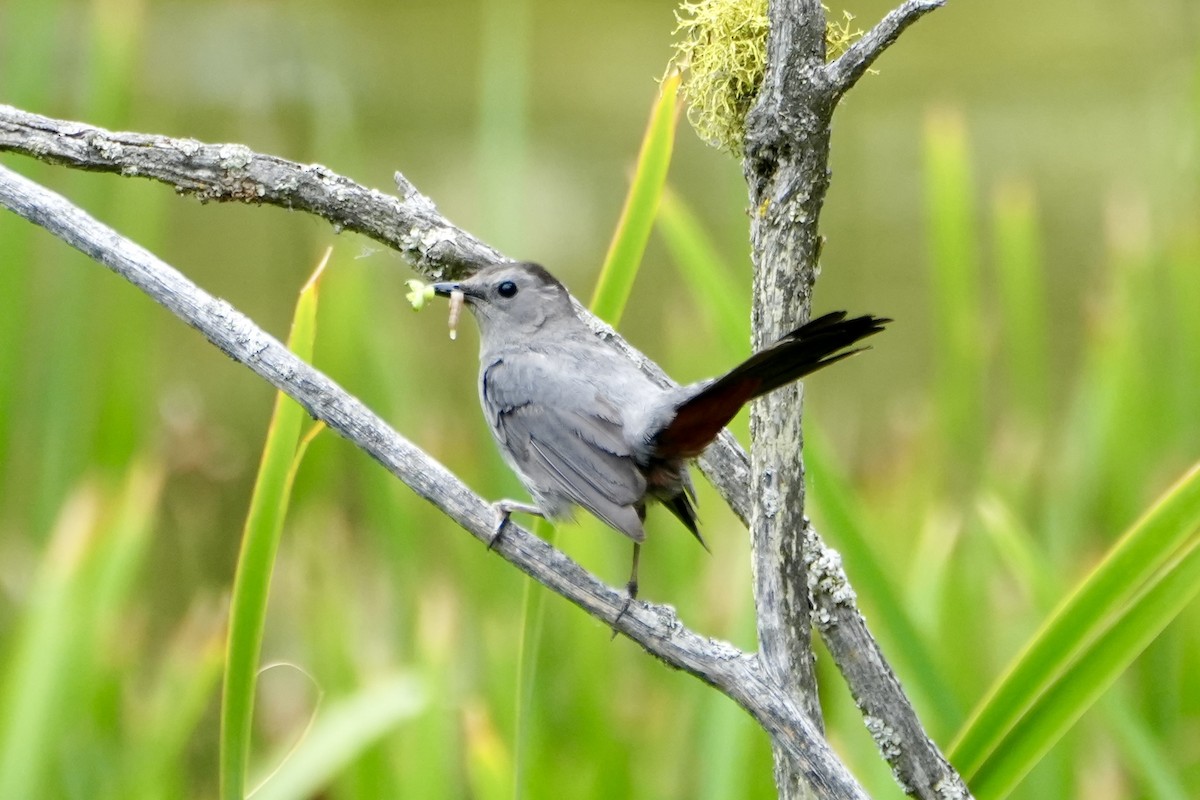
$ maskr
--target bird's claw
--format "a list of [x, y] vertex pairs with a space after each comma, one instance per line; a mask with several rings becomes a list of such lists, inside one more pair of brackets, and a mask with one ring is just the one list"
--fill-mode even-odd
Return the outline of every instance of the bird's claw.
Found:
[[638, 591], [638, 585], [635, 580], [631, 580], [626, 586], [627, 594], [626, 598], [619, 612], [612, 623], [612, 639], [615, 639], [619, 631], [617, 627], [624, 616], [631, 606], [632, 602], [636, 599]]
[[497, 514], [497, 521], [493, 530], [492, 534], [487, 543], [486, 549], [490, 552], [501, 539], [505, 527], [509, 520], [511, 514], [511, 510], [502, 500], [492, 505]]
[[515, 512], [525, 513], [544, 518], [544, 514], [537, 506], [509, 499], [503, 499], [491, 504], [497, 515], [497, 522], [492, 535], [488, 542], [487, 547], [489, 551], [501, 540], [502, 534], [511, 514]]

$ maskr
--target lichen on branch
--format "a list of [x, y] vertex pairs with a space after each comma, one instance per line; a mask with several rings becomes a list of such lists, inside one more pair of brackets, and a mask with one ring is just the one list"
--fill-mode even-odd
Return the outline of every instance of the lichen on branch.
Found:
[[[767, 0], [684, 0], [676, 11], [677, 20], [674, 64], [685, 69], [682, 89], [688, 105], [687, 118], [699, 137], [711, 146], [740, 155], [745, 129], [745, 119], [757, 96], [766, 66], [768, 29]], [[831, 60], [842, 54], [863, 32], [852, 27], [853, 15], [844, 10], [841, 21], [826, 25], [826, 59]]]

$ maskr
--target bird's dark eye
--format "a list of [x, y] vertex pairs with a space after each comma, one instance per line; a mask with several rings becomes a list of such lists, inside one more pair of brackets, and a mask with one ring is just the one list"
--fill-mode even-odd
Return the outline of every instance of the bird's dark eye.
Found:
[[497, 290], [500, 295], [505, 298], [511, 298], [517, 294], [518, 288], [516, 284], [512, 281], [504, 281], [498, 285]]

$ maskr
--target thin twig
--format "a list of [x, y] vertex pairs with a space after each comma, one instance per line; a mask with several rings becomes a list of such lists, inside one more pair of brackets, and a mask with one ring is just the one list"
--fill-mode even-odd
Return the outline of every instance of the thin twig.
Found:
[[826, 69], [834, 99], [840, 98], [862, 77], [875, 61], [900, 35], [904, 30], [926, 14], [943, 5], [946, 0], [907, 0], [889, 13], [867, 33], [855, 42], [839, 57], [827, 65]]
[[336, 229], [358, 232], [400, 251], [413, 266], [431, 277], [460, 277], [503, 258], [499, 252], [447, 221], [428, 199], [400, 177], [402, 199], [362, 186], [317, 164], [305, 165], [253, 151], [241, 144], [215, 144], [140, 133], [114, 132], [81, 123], [58, 120], [0, 104], [0, 149], [29, 154], [41, 160], [87, 170], [141, 177], [168, 183], [179, 193], [207, 201], [258, 203], [305, 211], [328, 220]]
[[[303, 361], [225, 301], [212, 297], [164, 262], [47, 189], [0, 166], [0, 203], [118, 273], [195, 329], [234, 360], [246, 366], [290, 396], [308, 412], [377, 460], [388, 470], [482, 542], [491, 542], [494, 523], [494, 510], [438, 462], [389, 427], [382, 419], [320, 372]], [[805, 768], [805, 775], [825, 798], [867, 798], [864, 793], [804, 715], [764, 673], [756, 656], [686, 629], [671, 607], [637, 602], [621, 615], [626, 596], [596, 578], [555, 548], [513, 524], [492, 549], [534, 579], [628, 636], [653, 656], [714, 686], [747, 710]]]

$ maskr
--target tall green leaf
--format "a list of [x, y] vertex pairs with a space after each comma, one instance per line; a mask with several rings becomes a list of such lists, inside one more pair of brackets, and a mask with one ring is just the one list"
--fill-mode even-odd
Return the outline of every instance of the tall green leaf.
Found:
[[1047, 313], [1044, 291], [1045, 283], [1037, 222], [1037, 209], [1032, 188], [1026, 183], [1008, 183], [994, 194], [993, 208], [995, 231], [996, 263], [1009, 379], [1012, 385], [1014, 406], [1031, 421], [1044, 419], [1048, 394]]
[[644, 136], [633, 178], [590, 305], [592, 312], [613, 326], [618, 324], [629, 296], [657, 213], [672, 155], [679, 107], [678, 96], [680, 77], [679, 72], [672, 72], [663, 81]]
[[0, 717], [0, 797], [35, 797], [50, 767], [53, 740], [61, 734], [65, 702], [70, 695], [73, 671], [80, 668], [84, 624], [80, 614], [86, 606], [82, 594], [86, 555], [97, 533], [100, 497], [90, 486], [73, 494], [63, 508], [28, 597], [28, 607], [16, 643], [7, 663], [0, 693], [0, 705], [5, 711]]
[[747, 268], [742, 281], [736, 280], [734, 271], [718, 256], [719, 249], [687, 203], [668, 187], [664, 189], [657, 220], [657, 228], [672, 258], [684, 277], [683, 283], [694, 296], [699, 309], [712, 317], [717, 326], [721, 341], [729, 344], [731, 357], [745, 357], [744, 347], [750, 342], [750, 293], [749, 288], [750, 274]]
[[980, 273], [975, 214], [976, 207], [965, 123], [959, 114], [944, 110], [926, 116], [925, 157], [926, 216], [931, 250], [929, 254], [937, 353], [936, 407], [944, 448], [962, 464], [978, 464], [982, 429], [983, 379]]
[[[255, 689], [272, 571], [288, 505], [304, 410], [280, 391], [277, 396], [248, 513], [233, 585], [221, 714], [220, 761], [220, 788], [222, 800], [243, 800], [249, 759]], [[328, 250], [317, 269], [299, 296], [287, 345], [302, 359], [311, 360], [314, 347], [318, 280], [332, 250]]]
[[1179, 575], [1191, 575], [1200, 529], [1200, 463], [1174, 484], [1114, 546], [1107, 556], [1050, 617], [977, 708], [951, 748], [950, 758], [973, 786], [976, 775], [993, 796], [1000, 796], [1041, 757], [1048, 747], [1115, 676], [1114, 668], [1126, 666], [1148, 643], [1147, 631], [1159, 631], [1192, 595], [1200, 586], [1200, 582], [1179, 584]]
[[1200, 537], [1193, 537], [1181, 553], [1110, 628], [1104, 631], [1059, 678], [1050, 684], [969, 780], [973, 793], [981, 800], [1005, 797], [1054, 744], [1128, 667], [1131, 663], [1200, 592]]
[[[678, 112], [679, 73], [673, 72], [663, 81], [644, 136], [633, 180], [590, 304], [592, 312], [614, 327], [619, 323], [639, 268], [664, 188], [672, 152]], [[521, 798], [525, 788], [524, 775], [528, 734], [544, 608], [545, 589], [528, 580], [523, 598], [521, 638], [518, 669], [516, 740], [514, 767], [514, 798]], [[535, 525], [536, 534], [552, 543], [556, 540], [553, 526], [540, 518]]]

